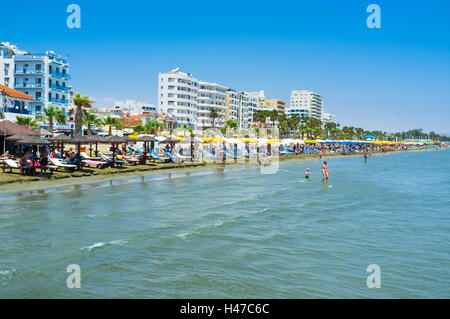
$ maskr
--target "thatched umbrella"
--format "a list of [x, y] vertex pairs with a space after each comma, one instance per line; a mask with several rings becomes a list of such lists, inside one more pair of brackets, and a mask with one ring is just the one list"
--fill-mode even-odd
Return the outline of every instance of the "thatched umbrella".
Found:
[[[21, 133], [19, 134], [13, 135], [6, 138], [5, 137], [5, 141], [9, 141], [16, 142], [23, 139], [30, 137], [31, 136], [23, 133]], [[14, 153], [16, 150], [15, 148]]]
[[116, 136], [112, 136], [108, 138], [106, 138], [104, 142], [112, 144], [112, 146], [114, 150], [113, 154], [113, 158], [112, 167], [114, 167], [115, 162], [117, 145], [119, 144], [126, 143], [130, 140], [129, 139], [125, 137]]
[[173, 150], [174, 146], [175, 143], [179, 143], [181, 141], [177, 138], [172, 136], [170, 136], [166, 138], [161, 141], [163, 143], [169, 143], [171, 147], [170, 150], [171, 151]]
[[86, 144], [91, 142], [87, 136], [79, 136], [77, 137], [72, 138], [70, 142], [76, 145], [77, 147], [77, 160], [78, 158], [77, 165], [77, 170], [80, 170], [81, 168], [81, 144]]
[[35, 165], [37, 158], [37, 147], [39, 146], [43, 146], [48, 145], [51, 143], [46, 139], [42, 138], [38, 136], [30, 136], [23, 139], [16, 141], [16, 144], [23, 145], [29, 145], [33, 146], [33, 156], [34, 154], [33, 163], [33, 167], [35, 167]]
[[60, 149], [60, 153], [62, 154], [64, 150], [64, 143], [67, 143], [71, 141], [73, 139], [69, 136], [64, 134], [59, 134], [61, 135], [58, 135], [49, 139], [50, 142], [58, 144], [59, 142]]
[[153, 143], [158, 140], [153, 136], [142, 136], [138, 138], [137, 141], [142, 142], [144, 142], [144, 148], [143, 164], [146, 164], [147, 154], [149, 150], [148, 143]]
[[92, 156], [92, 143], [95, 143], [95, 155], [97, 158], [98, 154], [98, 143], [104, 142], [106, 141], [105, 138], [102, 137], [97, 135], [92, 135], [87, 137], [90, 142], [90, 156]]

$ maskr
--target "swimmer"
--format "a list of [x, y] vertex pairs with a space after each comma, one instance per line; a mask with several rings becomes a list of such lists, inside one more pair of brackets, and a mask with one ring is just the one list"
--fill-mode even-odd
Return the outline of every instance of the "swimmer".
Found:
[[308, 167], [305, 173], [305, 179], [308, 180], [310, 176], [311, 175], [310, 170]]
[[322, 182], [328, 183], [327, 182], [329, 177], [328, 174], [328, 170], [327, 161], [324, 161], [324, 162], [322, 166], [322, 170], [323, 176]]

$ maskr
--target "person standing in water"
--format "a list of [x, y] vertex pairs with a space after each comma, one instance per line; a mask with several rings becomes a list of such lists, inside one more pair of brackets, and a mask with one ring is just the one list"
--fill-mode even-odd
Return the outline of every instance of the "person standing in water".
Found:
[[308, 167], [305, 174], [305, 180], [309, 180], [310, 174], [311, 176], [310, 170]]
[[322, 166], [322, 170], [323, 176], [322, 182], [327, 182], [329, 177], [328, 174], [328, 170], [327, 161], [324, 161]]
[[364, 150], [364, 161], [367, 162], [368, 156], [368, 151], [366, 147]]
[[322, 149], [320, 149], [319, 154], [319, 160], [321, 160], [323, 155], [323, 153]]

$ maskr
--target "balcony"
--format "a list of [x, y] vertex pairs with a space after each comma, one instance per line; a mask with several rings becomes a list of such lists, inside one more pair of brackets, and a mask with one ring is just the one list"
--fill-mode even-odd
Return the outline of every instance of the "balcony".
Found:
[[17, 69], [14, 71], [15, 75], [42, 75], [44, 74], [44, 70], [40, 69], [33, 69], [35, 70], [29, 69]]
[[30, 83], [24, 82], [22, 83], [15, 83], [14, 87], [17, 88], [31, 88], [31, 89], [35, 88], [40, 89], [40, 88], [44, 88], [44, 84], [42, 83]]
[[30, 111], [15, 107], [11, 108], [6, 108], [6, 112], [8, 113], [21, 114], [26, 115], [30, 115], [33, 113], [31, 112]]
[[50, 75], [55, 77], [62, 78], [68, 80], [72, 79], [71, 78], [71, 76], [69, 74], [60, 72], [53, 71], [49, 73], [51, 74]]
[[70, 101], [61, 99], [57, 99], [53, 97], [48, 99], [50, 100], [48, 101], [60, 104], [68, 105], [70, 103], [68, 102]]
[[53, 89], [66, 92], [69, 92], [70, 88], [70, 87], [55, 85], [57, 84], [52, 84], [50, 87]]

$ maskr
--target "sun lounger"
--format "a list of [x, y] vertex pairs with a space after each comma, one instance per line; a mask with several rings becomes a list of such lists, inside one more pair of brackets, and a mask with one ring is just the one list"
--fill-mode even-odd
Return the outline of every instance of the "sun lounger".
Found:
[[149, 155], [155, 162], [157, 160], [163, 163], [165, 163], [171, 160], [167, 158], [165, 158], [158, 156], [156, 152], [150, 152]]
[[86, 155], [88, 154], [84, 152], [80, 152], [80, 155], [86, 160], [101, 160], [101, 157], [93, 157]]
[[10, 159], [4, 159], [3, 161], [2, 159], [3, 165], [3, 171], [5, 174], [5, 172], [8, 168], [11, 174], [12, 172], [12, 170], [15, 169], [20, 170], [20, 168], [16, 162]]
[[69, 171], [72, 172], [77, 168], [77, 165], [67, 164], [62, 163], [59, 159], [53, 158], [50, 159], [50, 160], [52, 164], [58, 168], [64, 168], [64, 169]]
[[102, 155], [102, 159], [108, 163], [109, 164], [113, 164], [113, 161], [114, 163], [114, 164], [120, 167], [122, 167], [126, 162], [127, 161], [115, 159], [114, 161], [112, 159], [105, 155]]
[[98, 168], [104, 168], [108, 163], [104, 161], [88, 160], [83, 160], [82, 163], [83, 165], [94, 166]]

